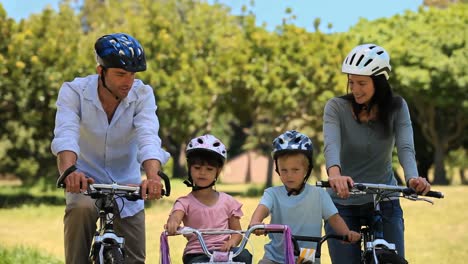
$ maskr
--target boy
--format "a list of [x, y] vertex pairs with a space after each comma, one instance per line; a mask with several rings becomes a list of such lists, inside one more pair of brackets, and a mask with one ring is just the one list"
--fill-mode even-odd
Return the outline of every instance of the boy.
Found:
[[[294, 130], [290, 130], [277, 137], [273, 142], [273, 155], [276, 171], [280, 176], [283, 186], [273, 187], [266, 189], [263, 196], [250, 221], [250, 226], [261, 223], [267, 216], [271, 214], [271, 224], [281, 224], [290, 226], [292, 235], [320, 237], [322, 228], [322, 219], [328, 222], [339, 235], [347, 235], [349, 242], [357, 242], [360, 238], [360, 234], [350, 230], [340, 216], [329, 195], [322, 189], [306, 183], [311, 173], [312, 167], [313, 147], [310, 139], [305, 135]], [[283, 254], [283, 234], [269, 234], [271, 242], [265, 245], [265, 253], [263, 258], [258, 264], [267, 264], [286, 263]], [[298, 245], [302, 248], [313, 248], [316, 243], [300, 241]]]

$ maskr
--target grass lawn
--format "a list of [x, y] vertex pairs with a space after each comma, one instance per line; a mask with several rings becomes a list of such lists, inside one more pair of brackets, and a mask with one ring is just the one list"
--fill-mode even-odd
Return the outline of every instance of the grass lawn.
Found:
[[[463, 196], [468, 192], [468, 186], [456, 186], [450, 187], [434, 186], [433, 189], [445, 192], [446, 199], [435, 200], [434, 206], [424, 202], [414, 202], [402, 199], [406, 230], [406, 246], [407, 258], [410, 263], [463, 263], [468, 257], [468, 251], [465, 243], [468, 241], [468, 207]], [[0, 245], [5, 248], [10, 249], [19, 247], [32, 248], [63, 261], [63, 225], [62, 221], [64, 206], [60, 205], [33, 205], [29, 204], [12, 207], [0, 207]], [[159, 263], [159, 237], [171, 207], [176, 197], [185, 194], [190, 190], [175, 180], [171, 197], [151, 203], [146, 211], [147, 223], [147, 263]], [[169, 238], [172, 259], [174, 263], [181, 263], [181, 256], [185, 243], [185, 239], [179, 236]], [[248, 248], [254, 256], [254, 264], [263, 256], [263, 245], [268, 242], [268, 238], [254, 236], [248, 244]], [[242, 220], [242, 226], [246, 228], [250, 217], [257, 205], [259, 198], [236, 197], [244, 204], [243, 208], [245, 216]], [[239, 193], [247, 191], [247, 185], [218, 185], [217, 190]], [[330, 263], [327, 249], [325, 245], [323, 252], [322, 264]], [[7, 192], [3, 188], [0, 193]], [[54, 191], [54, 195], [61, 195]]]

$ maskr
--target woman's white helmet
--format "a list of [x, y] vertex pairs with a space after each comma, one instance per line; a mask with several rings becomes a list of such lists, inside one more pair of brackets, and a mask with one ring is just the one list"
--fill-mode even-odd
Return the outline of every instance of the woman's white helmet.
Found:
[[225, 145], [217, 138], [211, 134], [208, 134], [194, 138], [187, 144], [186, 151], [186, 155], [188, 156], [192, 153], [199, 151], [205, 151], [212, 152], [219, 155], [223, 162], [225, 161], [227, 157], [227, 153]]
[[375, 44], [363, 44], [355, 47], [347, 56], [342, 65], [342, 73], [370, 76], [384, 75], [388, 81], [389, 77], [389, 74], [391, 70], [390, 59], [389, 55], [385, 49]]

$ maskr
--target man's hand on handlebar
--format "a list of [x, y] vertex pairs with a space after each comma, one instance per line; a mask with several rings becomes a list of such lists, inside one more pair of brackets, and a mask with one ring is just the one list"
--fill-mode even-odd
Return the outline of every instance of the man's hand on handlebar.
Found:
[[146, 179], [141, 182], [141, 190], [142, 198], [145, 200], [151, 200], [160, 199], [162, 196], [161, 189], [162, 191], [163, 186], [160, 178], [155, 179], [151, 178], [152, 179]]
[[95, 181], [91, 178], [87, 178], [84, 173], [81, 172], [77, 170], [76, 170], [71, 173], [64, 179], [64, 183], [66, 187], [66, 192], [74, 193], [78, 193], [86, 191], [88, 187], [88, 184], [93, 184], [94, 182]]

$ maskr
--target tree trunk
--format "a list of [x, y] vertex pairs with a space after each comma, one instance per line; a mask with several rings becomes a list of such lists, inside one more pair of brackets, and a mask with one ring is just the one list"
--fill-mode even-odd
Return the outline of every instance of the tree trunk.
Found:
[[[185, 156], [181, 150], [181, 148], [180, 148], [175, 152], [177, 153], [170, 153], [172, 154], [173, 162], [173, 170], [172, 177], [175, 178], [183, 179], [186, 177], [187, 177], [186, 163], [184, 158]], [[181, 156], [183, 155], [184, 157]]]
[[252, 162], [251, 151], [247, 152], [247, 168], [246, 175], [244, 183], [249, 184], [247, 183], [251, 183], [252, 175], [251, 170]]
[[466, 179], [465, 174], [465, 169], [463, 168], [460, 169], [460, 173], [461, 181], [462, 185], [468, 185], [468, 179]]
[[272, 182], [273, 172], [273, 161], [270, 157], [268, 160], [267, 177], [266, 181], [265, 188], [268, 188], [273, 186]]
[[448, 181], [446, 177], [446, 171], [444, 165], [444, 159], [445, 155], [443, 146], [439, 145], [434, 145], [434, 167], [435, 165], [434, 174], [434, 178], [433, 183], [439, 185], [448, 185]]

